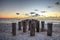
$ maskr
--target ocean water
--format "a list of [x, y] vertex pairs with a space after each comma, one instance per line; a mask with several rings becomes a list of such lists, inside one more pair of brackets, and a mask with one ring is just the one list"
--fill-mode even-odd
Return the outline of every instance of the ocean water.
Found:
[[[11, 32], [12, 27], [12, 23], [16, 23], [16, 27], [18, 30], [18, 22], [22, 21], [23, 20], [27, 20], [25, 19], [20, 19], [12, 18], [8, 19], [10, 18], [6, 19], [8, 18], [5, 19], [1, 18], [0, 21], [0, 30], [4, 30], [5, 32], [5, 30], [9, 32]], [[36, 19], [38, 20], [40, 24], [40, 29], [41, 27], [41, 21], [42, 21], [46, 22], [44, 24], [46, 30], [47, 28], [47, 23], [52, 23], [53, 25], [53, 30], [57, 31], [58, 30], [59, 32], [60, 26], [60, 20], [56, 20], [48, 19]]]
[[[55, 19], [57, 20], [53, 19], [55, 20], [49, 19], [36, 19], [39, 20], [40, 26], [41, 29], [41, 21], [44, 21], [45, 22], [44, 26], [46, 26], [43, 28], [47, 29], [47, 23], [52, 23], [53, 24], [52, 28], [53, 28], [52, 32], [53, 30], [53, 34], [52, 37], [48, 37], [46, 34], [47, 31], [45, 32], [36, 33], [36, 36], [35, 37], [31, 37], [29, 36], [29, 32], [28, 31], [25, 33], [23, 33], [21, 29], [21, 31], [18, 31], [18, 22], [23, 21], [21, 20], [25, 20], [26, 19], [21, 19], [12, 18], [8, 19], [0, 19], [0, 40], [60, 40], [60, 20]], [[16, 23], [16, 27], [17, 35], [14, 37], [13, 38], [11, 31], [12, 33], [12, 23]]]

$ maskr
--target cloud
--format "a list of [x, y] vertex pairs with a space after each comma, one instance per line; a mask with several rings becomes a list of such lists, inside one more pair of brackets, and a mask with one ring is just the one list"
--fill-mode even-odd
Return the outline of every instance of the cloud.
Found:
[[60, 3], [58, 2], [56, 2], [55, 5], [60, 5]]
[[45, 13], [47, 11], [41, 11], [41, 13]]

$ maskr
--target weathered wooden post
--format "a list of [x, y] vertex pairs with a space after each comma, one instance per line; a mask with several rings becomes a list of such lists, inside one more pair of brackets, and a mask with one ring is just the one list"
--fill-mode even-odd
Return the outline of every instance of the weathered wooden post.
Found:
[[35, 36], [35, 23], [32, 19], [30, 29], [30, 36]]
[[27, 27], [25, 19], [23, 22], [23, 32], [26, 32], [27, 31]]
[[40, 28], [39, 25], [39, 21], [36, 21], [36, 32], [39, 32]]
[[18, 30], [21, 30], [21, 22], [18, 22]]
[[26, 25], [28, 25], [28, 19], [24, 20], [26, 21]]
[[41, 30], [43, 33], [44, 29], [44, 21], [41, 21]]
[[47, 35], [48, 36], [52, 36], [52, 23], [48, 23], [47, 26], [48, 26]]
[[16, 34], [16, 23], [12, 23], [12, 35], [15, 36]]
[[28, 23], [29, 23], [28, 26], [29, 26], [28, 30], [30, 30], [31, 24], [31, 20], [29, 20]]

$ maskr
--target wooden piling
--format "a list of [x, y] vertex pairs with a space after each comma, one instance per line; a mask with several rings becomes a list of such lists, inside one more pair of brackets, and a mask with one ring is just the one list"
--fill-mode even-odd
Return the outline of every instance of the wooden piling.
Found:
[[31, 20], [28, 21], [28, 26], [29, 26], [28, 30], [30, 30], [31, 24]]
[[47, 35], [48, 36], [52, 36], [52, 23], [48, 23], [47, 26], [48, 26]]
[[23, 32], [26, 32], [27, 30], [27, 26], [26, 21], [23, 21]]
[[30, 36], [35, 36], [35, 24], [34, 26], [35, 22], [33, 21], [31, 21], [30, 32]]
[[36, 21], [36, 32], [39, 32], [40, 28], [39, 25], [39, 21]]
[[18, 30], [21, 30], [21, 22], [18, 22]]
[[16, 23], [12, 23], [12, 35], [15, 36], [16, 34]]
[[43, 33], [44, 29], [44, 21], [41, 21], [41, 30]]

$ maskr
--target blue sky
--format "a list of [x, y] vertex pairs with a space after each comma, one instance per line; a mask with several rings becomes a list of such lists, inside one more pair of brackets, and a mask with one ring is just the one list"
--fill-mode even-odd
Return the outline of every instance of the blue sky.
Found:
[[[6, 14], [6, 13], [11, 14], [9, 12], [13, 13], [13, 14], [17, 12], [22, 12], [26, 13], [36, 10], [34, 9], [38, 9], [38, 11], [43, 11], [41, 10], [46, 11], [49, 12], [47, 11], [55, 12], [59, 12], [60, 14], [60, 5], [55, 5], [55, 2], [58, 2], [56, 1], [60, 2], [60, 0], [0, 0], [0, 15], [1, 13]], [[51, 6], [51, 8], [48, 8], [48, 6]]]

